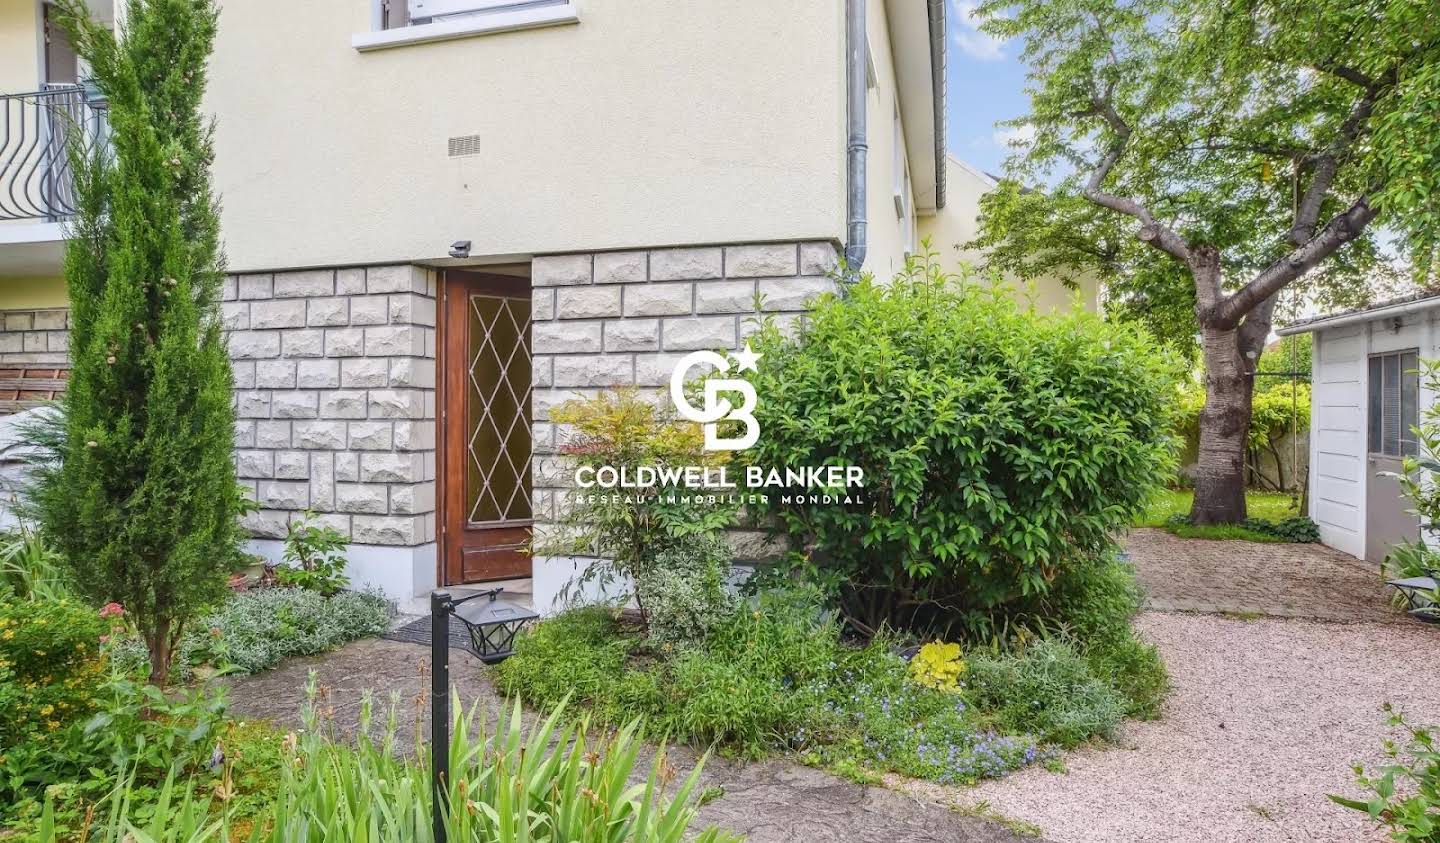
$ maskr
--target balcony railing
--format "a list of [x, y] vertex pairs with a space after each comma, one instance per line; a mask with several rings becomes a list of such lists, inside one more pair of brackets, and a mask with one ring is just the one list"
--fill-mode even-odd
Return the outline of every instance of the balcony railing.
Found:
[[76, 200], [70, 154], [72, 145], [83, 144], [86, 151], [105, 141], [107, 130], [106, 113], [81, 85], [63, 85], [37, 92], [0, 96], [0, 221], [25, 220], [43, 222], [59, 222], [76, 214]]

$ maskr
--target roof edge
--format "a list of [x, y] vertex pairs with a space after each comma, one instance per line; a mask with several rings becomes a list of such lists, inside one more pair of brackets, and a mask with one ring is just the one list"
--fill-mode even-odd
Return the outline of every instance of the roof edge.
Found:
[[1440, 306], [1440, 291], [1429, 290], [1406, 297], [1391, 300], [1363, 308], [1299, 321], [1276, 330], [1278, 336], [1290, 336], [1377, 319], [1401, 315]]

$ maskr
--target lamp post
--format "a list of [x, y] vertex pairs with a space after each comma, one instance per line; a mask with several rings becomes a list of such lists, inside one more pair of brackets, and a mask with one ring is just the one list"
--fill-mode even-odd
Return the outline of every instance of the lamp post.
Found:
[[456, 599], [446, 590], [432, 591], [430, 605], [431, 627], [431, 698], [432, 830], [435, 843], [446, 843], [445, 817], [448, 801], [450, 727], [451, 723], [449, 664], [449, 616], [454, 615], [465, 624], [474, 654], [485, 664], [499, 663], [512, 654], [515, 639], [524, 626], [540, 616], [532, 610], [500, 598], [503, 588], [495, 588]]

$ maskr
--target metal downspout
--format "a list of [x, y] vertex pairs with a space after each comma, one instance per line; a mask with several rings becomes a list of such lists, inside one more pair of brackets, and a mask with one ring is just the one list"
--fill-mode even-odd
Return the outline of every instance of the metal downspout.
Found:
[[868, 245], [866, 196], [867, 164], [867, 53], [866, 0], [847, 0], [846, 86], [847, 90], [847, 240], [844, 250], [844, 283], [857, 281], [866, 257]]

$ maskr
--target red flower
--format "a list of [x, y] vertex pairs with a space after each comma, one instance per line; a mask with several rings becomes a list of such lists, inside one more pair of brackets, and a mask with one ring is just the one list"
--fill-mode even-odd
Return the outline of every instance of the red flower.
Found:
[[109, 602], [100, 611], [100, 618], [120, 617], [125, 613], [122, 605], [116, 602]]

